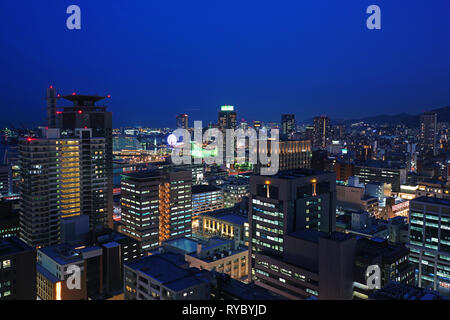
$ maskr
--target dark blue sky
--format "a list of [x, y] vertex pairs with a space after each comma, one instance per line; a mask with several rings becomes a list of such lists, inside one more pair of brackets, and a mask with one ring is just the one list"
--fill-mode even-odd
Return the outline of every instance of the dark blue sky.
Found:
[[[186, 112], [195, 120], [216, 121], [218, 108], [222, 104], [236, 105], [239, 119], [280, 121], [280, 113], [294, 113], [299, 121], [321, 113], [336, 118], [355, 118], [371, 115], [402, 112], [416, 113], [432, 108], [450, 105], [450, 0], [444, 0], [344, 0], [278, 0], [191, 0], [128, 1], [78, 0], [10, 1], [0, 0], [0, 126], [45, 125], [45, 88], [51, 84], [61, 93], [112, 94], [107, 104], [112, 112], [115, 125], [174, 126], [176, 113]], [[366, 30], [366, 8], [372, 4], [380, 5], [382, 14], [382, 31]], [[82, 14], [82, 30], [71, 31], [66, 28], [66, 8], [72, 4], [80, 5]]]

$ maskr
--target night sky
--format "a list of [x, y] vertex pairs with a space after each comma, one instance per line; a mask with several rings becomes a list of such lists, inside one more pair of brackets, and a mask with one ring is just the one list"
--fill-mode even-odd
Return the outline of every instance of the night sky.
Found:
[[[339, 0], [271, 0], [187, 0], [131, 1], [70, 0], [14, 1], [0, 0], [0, 126], [15, 127], [45, 125], [45, 88], [53, 84], [61, 94], [77, 93], [111, 95], [106, 104], [113, 113], [114, 125], [175, 126], [175, 114], [187, 112], [191, 120], [216, 121], [220, 104], [231, 104], [236, 107], [239, 119], [271, 121], [280, 122], [280, 113], [294, 113], [299, 121], [324, 113], [334, 118], [357, 118], [365, 116], [403, 112], [416, 113], [450, 104], [450, 0]], [[366, 29], [366, 7], [374, 3], [381, 7], [382, 29], [373, 31]], [[82, 30], [67, 30], [66, 25], [66, 8], [73, 3], [81, 7]]]

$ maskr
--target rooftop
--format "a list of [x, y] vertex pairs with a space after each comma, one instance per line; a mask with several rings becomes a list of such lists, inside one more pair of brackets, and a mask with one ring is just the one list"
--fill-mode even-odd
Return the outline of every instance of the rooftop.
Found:
[[198, 242], [192, 239], [185, 237], [179, 237], [181, 238], [177, 238], [165, 241], [164, 244], [166, 244], [177, 248], [182, 250], [187, 253], [191, 253], [196, 252]]
[[208, 281], [206, 275], [207, 271], [203, 270], [201, 271], [194, 268], [183, 268], [186, 263], [183, 255], [167, 252], [147, 256], [142, 258], [125, 264], [125, 265], [134, 270], [138, 270], [143, 273], [159, 282], [168, 288], [174, 291], [180, 291]]
[[192, 194], [197, 194], [209, 192], [220, 191], [221, 189], [215, 186], [209, 185], [195, 185], [193, 186], [192, 187]]
[[17, 254], [23, 252], [32, 251], [36, 250], [34, 248], [28, 245], [24, 242], [18, 238], [14, 236], [12, 236], [13, 237], [0, 238], [0, 257], [3, 257]]
[[284, 179], [294, 179], [304, 177], [308, 177], [317, 176], [330, 173], [330, 172], [323, 171], [312, 169], [307, 169], [306, 168], [302, 169], [286, 170], [280, 171], [276, 174], [272, 176], [270, 176], [271, 178]]
[[142, 179], [142, 180], [150, 178], [157, 178], [161, 176], [161, 173], [157, 170], [142, 170], [144, 171], [133, 172], [125, 174], [122, 175], [123, 178], [128, 179], [135, 179], [139, 180]]
[[411, 202], [420, 202], [429, 204], [433, 204], [450, 206], [450, 200], [442, 199], [439, 198], [422, 196], [411, 200]]
[[397, 169], [404, 169], [405, 167], [404, 165], [398, 162], [393, 161], [373, 160], [367, 160], [369, 161], [361, 162], [357, 162], [356, 165], [357, 166], [377, 168]]
[[64, 265], [84, 260], [83, 259], [83, 253], [96, 250], [101, 250], [101, 248], [97, 246], [77, 247], [71, 246], [64, 244], [60, 244], [56, 245], [42, 248], [39, 249], [39, 251], [46, 255], [60, 265]]
[[391, 282], [383, 288], [374, 292], [370, 297], [370, 299], [375, 300], [448, 300], [448, 298], [441, 295], [438, 292], [423, 288], [419, 288], [414, 286], [403, 284], [395, 283]]
[[325, 238], [334, 240], [339, 241], [344, 241], [354, 236], [347, 234], [339, 232], [335, 232], [329, 233], [313, 230], [299, 230], [301, 231], [296, 231], [288, 234], [289, 236], [311, 242], [315, 242], [318, 243], [320, 239], [321, 238]]
[[240, 214], [238, 211], [237, 213], [235, 208], [226, 208], [217, 210], [209, 212], [203, 213], [202, 212], [201, 216], [208, 216], [213, 218], [218, 219], [237, 225], [241, 225], [248, 222], [248, 216], [246, 215]]

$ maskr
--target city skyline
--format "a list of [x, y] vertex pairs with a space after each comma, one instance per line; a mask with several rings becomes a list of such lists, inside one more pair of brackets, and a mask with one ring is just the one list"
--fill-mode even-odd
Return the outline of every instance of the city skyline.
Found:
[[[450, 1], [436, 0], [429, 6], [423, 1], [360, 1], [317, 3], [311, 1], [222, 3], [199, 0], [193, 3], [142, 1], [129, 3], [79, 0], [75, 4], [50, 0], [43, 4], [30, 3], [25, 9], [10, 2], [0, 3], [0, 93], [3, 108], [0, 120], [0, 301], [15, 300], [85, 300], [150, 300], [155, 313], [213, 317], [234, 316], [279, 316], [287, 304], [276, 301], [291, 300], [290, 306], [297, 308], [301, 300], [367, 301], [372, 300], [450, 300], [450, 66], [448, 34]], [[163, 299], [177, 304], [170, 308], [157, 303]]]
[[[279, 119], [279, 113], [294, 113], [299, 122], [311, 118], [320, 112], [334, 118], [357, 119], [366, 116], [406, 112], [414, 114], [449, 105], [450, 98], [447, 88], [450, 82], [448, 54], [450, 47], [447, 41], [450, 22], [444, 16], [450, 6], [447, 1], [434, 1], [430, 7], [421, 1], [377, 2], [382, 9], [382, 30], [368, 30], [365, 25], [368, 16], [365, 11], [370, 2], [355, 2], [342, 8], [338, 2], [319, 5], [310, 2], [279, 4], [264, 2], [240, 4], [234, 3], [221, 4], [199, 3], [174, 5], [158, 3], [109, 5], [105, 2], [91, 3], [81, 0], [77, 2], [82, 12], [82, 30], [68, 30], [65, 26], [67, 4], [54, 2], [29, 4], [29, 19], [23, 19], [16, 3], [3, 3], [0, 12], [1, 29], [11, 31], [2, 33], [0, 56], [4, 75], [0, 88], [3, 102], [6, 106], [0, 125], [10, 127], [38, 126], [44, 122], [45, 94], [42, 89], [53, 84], [63, 95], [75, 91], [84, 94], [112, 94], [108, 108], [116, 114], [114, 126], [147, 126], [162, 127], [173, 126], [172, 118], [181, 113], [188, 113], [191, 119], [214, 121], [218, 107], [226, 103], [236, 106], [239, 119], [262, 120]], [[88, 59], [79, 59], [81, 52], [87, 52]], [[23, 79], [33, 79], [25, 88]], [[254, 119], [254, 110], [258, 110], [258, 119]], [[30, 42], [18, 42], [26, 38]]]

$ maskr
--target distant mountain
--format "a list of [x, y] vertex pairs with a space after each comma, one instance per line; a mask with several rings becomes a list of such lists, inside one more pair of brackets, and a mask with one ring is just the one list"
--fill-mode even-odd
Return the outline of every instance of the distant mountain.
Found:
[[[344, 124], [349, 124], [363, 121], [364, 122], [370, 124], [388, 124], [390, 125], [403, 124], [408, 127], [418, 127], [420, 120], [420, 114], [416, 115], [412, 115], [405, 113], [399, 113], [401, 114], [389, 115], [381, 115], [369, 117], [358, 119], [348, 120], [344, 120]], [[450, 106], [445, 107], [431, 110], [437, 113], [438, 122], [450, 122]]]

